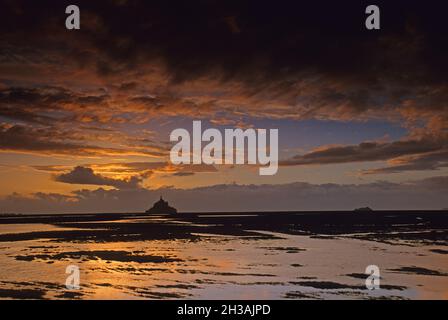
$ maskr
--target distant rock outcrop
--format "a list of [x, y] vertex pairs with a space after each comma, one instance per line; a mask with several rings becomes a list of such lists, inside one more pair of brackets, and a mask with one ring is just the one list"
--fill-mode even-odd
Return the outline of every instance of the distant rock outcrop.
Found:
[[374, 212], [372, 211], [374, 210], [369, 207], [360, 207], [362, 208], [358, 208], [354, 209], [354, 212]]
[[162, 196], [161, 198], [160, 196], [160, 200], [155, 203], [154, 203], [153, 207], [147, 210], [146, 213], [153, 214], [175, 214], [177, 213], [177, 209], [174, 208], [169, 206], [167, 201], [163, 200]]

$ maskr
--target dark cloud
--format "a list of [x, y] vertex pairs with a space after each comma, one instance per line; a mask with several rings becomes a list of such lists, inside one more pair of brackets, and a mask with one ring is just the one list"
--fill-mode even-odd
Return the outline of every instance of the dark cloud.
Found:
[[109, 178], [95, 173], [91, 168], [89, 168], [78, 166], [68, 173], [61, 174], [54, 177], [55, 181], [71, 184], [80, 184], [91, 185], [106, 186], [110, 186], [114, 187], [118, 189], [132, 189], [139, 188], [142, 178], [135, 176], [125, 180]]
[[280, 165], [288, 166], [295, 165], [303, 165], [324, 164], [343, 163], [388, 160], [407, 155], [417, 155], [440, 150], [446, 146], [446, 141], [443, 140], [439, 141], [432, 139], [420, 139], [418, 140], [408, 140], [389, 142], [364, 142], [358, 145], [340, 146], [335, 146], [323, 147], [303, 155], [298, 155], [289, 160], [281, 161]]
[[2, 125], [0, 128], [0, 149], [4, 151], [9, 151], [36, 152], [44, 154], [71, 154], [75, 153], [83, 155], [91, 155], [98, 151], [95, 147], [89, 147], [61, 140], [60, 132], [46, 128], [37, 129], [18, 125]]
[[[60, 87], [46, 87], [39, 88], [11, 87], [0, 90], [0, 116], [9, 119], [41, 124], [50, 124], [55, 121], [73, 121], [74, 117], [83, 113], [93, 107], [97, 109], [107, 107], [108, 96], [104, 94], [99, 94], [95, 95], [76, 92]], [[53, 112], [52, 116], [49, 112]]]
[[[77, 167], [91, 170], [103, 174], [111, 174], [136, 175], [144, 177], [145, 174], [161, 173], [169, 175], [180, 176], [190, 176], [196, 173], [213, 173], [218, 172], [215, 166], [203, 164], [179, 165], [173, 165], [168, 162], [117, 162], [113, 163], [93, 164], [87, 164]], [[31, 167], [36, 170], [51, 173], [57, 173], [63, 176], [68, 171], [73, 169], [71, 167], [62, 165], [37, 165]]]
[[135, 155], [158, 156], [164, 156], [163, 149], [156, 149], [143, 146], [142, 147], [114, 148], [101, 147], [93, 145], [86, 141], [85, 137], [77, 137], [76, 132], [52, 127], [35, 127], [16, 125], [0, 124], [0, 151], [7, 152], [19, 152], [49, 155], [91, 156], [124, 155]]
[[379, 174], [398, 173], [410, 171], [416, 171], [437, 170], [443, 168], [448, 167], [448, 150], [444, 149], [444, 150], [416, 156], [415, 155], [411, 156], [402, 157], [394, 159], [389, 162], [390, 166], [367, 170], [362, 171], [363, 174]]
[[[192, 3], [156, 1], [129, 1], [124, 5], [115, 1], [78, 1], [82, 14], [83, 28], [78, 32], [68, 32], [64, 28], [64, 10], [69, 1], [6, 1], [2, 11], [1, 37], [9, 46], [3, 52], [4, 63], [34, 55], [37, 47], [43, 54], [45, 63], [62, 60], [77, 61], [76, 67], [96, 71], [100, 76], [127, 75], [131, 74], [135, 77], [149, 71], [146, 66], [160, 66], [173, 84], [204, 77], [226, 82], [234, 81], [245, 84], [245, 95], [251, 96], [262, 91], [266, 100], [277, 100], [280, 96], [285, 102], [297, 104], [302, 89], [296, 85], [302, 79], [316, 79], [324, 85], [316, 98], [310, 96], [301, 102], [306, 103], [309, 99], [345, 105], [355, 110], [367, 110], [380, 104], [390, 107], [410, 98], [424, 100], [429, 98], [414, 94], [416, 89], [422, 92], [428, 87], [434, 101], [440, 100], [436, 88], [443, 88], [448, 84], [445, 75], [448, 70], [445, 54], [447, 47], [444, 3], [438, 2], [423, 6], [413, 1], [376, 1], [382, 11], [382, 27], [380, 31], [367, 31], [364, 26], [366, 1], [346, 1], [342, 3], [323, 1], [303, 2], [281, 1], [273, 5], [271, 1], [196, 1]], [[337, 88], [327, 85], [335, 81], [340, 84]], [[136, 88], [134, 84], [122, 88]]]
[[138, 83], [134, 82], [125, 82], [121, 84], [120, 84], [119, 88], [120, 90], [125, 91], [136, 89], [138, 87]]
[[183, 177], [188, 176], [192, 176], [196, 173], [192, 172], [177, 172], [172, 175], [174, 176]]

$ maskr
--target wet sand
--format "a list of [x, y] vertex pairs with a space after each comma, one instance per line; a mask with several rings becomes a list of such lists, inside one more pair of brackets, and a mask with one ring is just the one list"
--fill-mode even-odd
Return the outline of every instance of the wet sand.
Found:
[[[223, 213], [185, 213], [174, 216], [150, 216], [140, 213], [72, 215], [0, 215], [0, 234], [1, 262], [0, 299], [200, 299], [448, 299], [448, 211], [387, 212], [300, 212], [227, 214]], [[81, 273], [81, 289], [69, 290], [65, 287], [66, 267], [72, 264], [79, 266]], [[377, 265], [381, 270], [380, 289], [368, 290], [365, 285], [367, 265]]]

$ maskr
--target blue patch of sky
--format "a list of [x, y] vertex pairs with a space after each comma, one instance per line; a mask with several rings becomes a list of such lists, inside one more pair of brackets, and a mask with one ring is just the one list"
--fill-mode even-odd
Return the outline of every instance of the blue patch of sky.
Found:
[[[400, 124], [401, 123], [376, 120], [362, 121], [349, 121], [345, 122], [341, 121], [305, 120], [269, 119], [247, 118], [241, 118], [244, 122], [251, 125], [255, 128], [264, 128], [269, 129], [274, 128], [279, 129], [279, 145], [280, 149], [300, 149], [304, 151], [310, 150], [319, 146], [334, 144], [358, 144], [365, 141], [372, 141], [382, 139], [386, 139], [392, 141], [402, 138], [408, 134], [407, 129]], [[181, 117], [167, 117], [152, 120], [145, 124], [132, 126], [132, 131], [137, 132], [142, 129], [148, 129], [154, 131], [161, 141], [169, 141], [169, 135], [171, 131], [177, 128], [184, 128], [191, 132], [192, 128], [192, 121], [196, 119]], [[202, 130], [209, 128], [216, 128], [222, 131], [226, 128], [233, 128], [233, 125], [217, 125], [212, 123], [206, 119], [197, 119], [202, 121]]]

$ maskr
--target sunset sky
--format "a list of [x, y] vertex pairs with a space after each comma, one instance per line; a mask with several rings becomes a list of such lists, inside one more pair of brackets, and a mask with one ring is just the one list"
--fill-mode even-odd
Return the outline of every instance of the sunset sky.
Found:
[[[439, 209], [448, 207], [448, 33], [444, 11], [435, 4], [423, 7], [410, 1], [376, 1], [381, 10], [381, 30], [368, 31], [364, 26], [366, 1], [344, 1], [344, 5], [328, 1], [307, 1], [306, 5], [296, 1], [141, 1], [137, 0], [93, 1], [34, 1], [0, 0], [0, 212], [115, 212], [144, 210], [162, 194], [181, 211], [296, 210], [335, 210], [366, 206], [381, 209]], [[260, 176], [255, 166], [172, 165], [169, 161], [169, 133], [176, 128], [191, 129], [193, 120], [202, 120], [204, 127], [229, 128], [279, 128], [279, 153], [281, 165], [276, 176]], [[81, 30], [65, 29], [65, 6], [76, 3], [81, 9]]]

